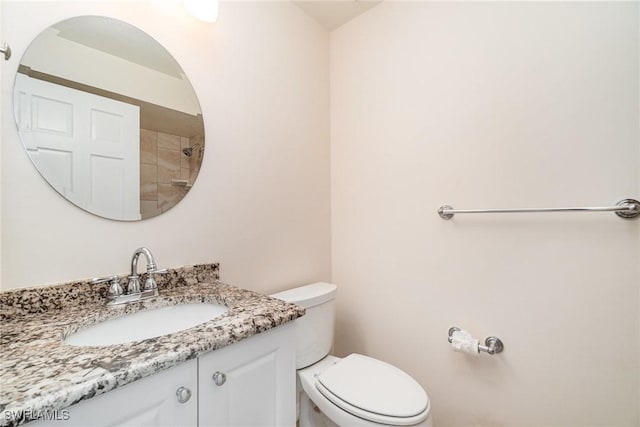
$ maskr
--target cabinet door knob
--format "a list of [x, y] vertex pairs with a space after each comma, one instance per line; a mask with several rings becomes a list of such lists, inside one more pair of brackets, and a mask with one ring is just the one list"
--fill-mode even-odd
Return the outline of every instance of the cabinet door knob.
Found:
[[181, 386], [176, 390], [176, 394], [177, 398], [180, 403], [186, 403], [191, 397], [191, 392], [188, 388]]
[[213, 378], [212, 376], [214, 383], [218, 386], [222, 386], [226, 381], [226, 376], [224, 373], [217, 371], [213, 374]]

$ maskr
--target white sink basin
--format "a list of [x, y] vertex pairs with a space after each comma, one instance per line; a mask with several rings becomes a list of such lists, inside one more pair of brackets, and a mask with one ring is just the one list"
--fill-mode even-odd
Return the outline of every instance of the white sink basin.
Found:
[[148, 339], [184, 330], [208, 321], [228, 311], [227, 306], [211, 303], [190, 303], [170, 306], [141, 311], [118, 318], [105, 321], [78, 331], [70, 335], [65, 339], [66, 343], [76, 346], [104, 346]]

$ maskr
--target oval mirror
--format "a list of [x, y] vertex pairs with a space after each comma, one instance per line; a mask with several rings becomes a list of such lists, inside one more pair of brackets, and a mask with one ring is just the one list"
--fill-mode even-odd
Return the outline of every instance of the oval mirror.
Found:
[[205, 146], [203, 117], [196, 94], [180, 66], [158, 42], [136, 27], [115, 19], [97, 16], [81, 16], [62, 21], [46, 29], [32, 41], [20, 62], [14, 88], [14, 112], [19, 134], [26, 151], [38, 171], [55, 190], [72, 203], [89, 212], [109, 219], [130, 221], [150, 218], [171, 209], [184, 197], [194, 183], [201, 166]]

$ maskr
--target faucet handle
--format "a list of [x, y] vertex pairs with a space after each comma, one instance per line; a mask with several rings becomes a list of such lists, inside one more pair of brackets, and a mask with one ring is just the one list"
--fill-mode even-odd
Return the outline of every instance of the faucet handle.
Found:
[[158, 289], [157, 288], [157, 284], [154, 275], [157, 274], [164, 274], [168, 273], [168, 269], [161, 269], [151, 268], [147, 270], [148, 275], [144, 285], [144, 290]]
[[92, 284], [104, 283], [105, 282], [118, 279], [118, 277], [116, 276], [104, 276], [106, 277], [101, 277], [93, 278], [91, 281]]
[[113, 275], [115, 276], [110, 276], [95, 278], [92, 279], [91, 283], [95, 284], [107, 282], [111, 282], [110, 287], [106, 295], [111, 298], [123, 295], [124, 292], [122, 287], [120, 284], [118, 275]]
[[133, 275], [128, 276], [129, 281], [127, 287], [127, 293], [130, 294], [134, 294], [142, 292], [141, 291], [140, 286], [139, 275], [135, 274]]

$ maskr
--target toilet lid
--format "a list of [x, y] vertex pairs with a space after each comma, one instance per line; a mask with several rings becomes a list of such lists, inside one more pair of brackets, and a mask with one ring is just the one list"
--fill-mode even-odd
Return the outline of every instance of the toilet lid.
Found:
[[317, 378], [316, 387], [326, 398], [344, 410], [365, 419], [376, 422], [394, 423], [400, 425], [419, 422], [428, 416], [429, 400], [423, 388], [410, 376], [401, 370], [387, 363], [365, 356], [357, 354], [351, 354], [330, 368], [321, 373]]

